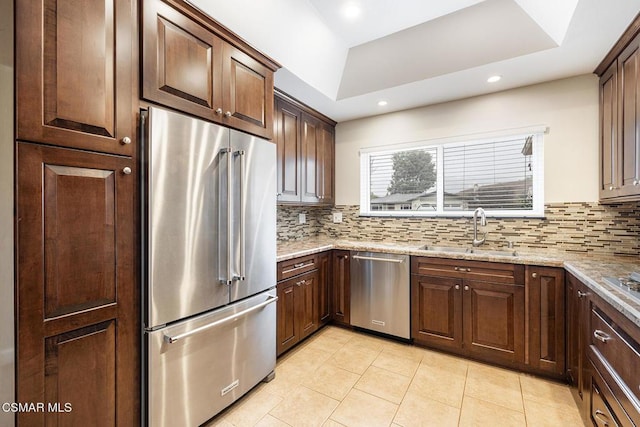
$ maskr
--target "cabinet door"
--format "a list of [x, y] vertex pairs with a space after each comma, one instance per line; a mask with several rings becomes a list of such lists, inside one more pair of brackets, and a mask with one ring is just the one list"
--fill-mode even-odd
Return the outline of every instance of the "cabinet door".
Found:
[[296, 291], [296, 307], [298, 311], [298, 320], [300, 327], [300, 338], [302, 339], [310, 335], [318, 329], [318, 270], [299, 276], [295, 279]]
[[72, 411], [62, 415], [49, 412], [28, 412], [17, 414], [20, 425], [54, 425], [58, 419], [66, 425], [139, 425], [140, 304], [135, 277], [135, 258], [136, 242], [134, 214], [135, 164], [128, 158], [22, 143], [17, 146], [17, 323], [17, 402], [63, 402], [72, 404]]
[[318, 174], [318, 154], [321, 122], [308, 114], [302, 113], [301, 144], [301, 186], [302, 190], [301, 197], [301, 202], [318, 203], [320, 200], [320, 196]]
[[274, 94], [273, 71], [231, 45], [225, 43], [223, 53], [223, 107], [224, 113], [223, 124], [269, 139], [273, 139], [273, 112]]
[[620, 96], [618, 100], [618, 116], [619, 130], [618, 155], [617, 160], [619, 167], [618, 178], [619, 196], [630, 196], [640, 194], [640, 37], [636, 37], [618, 58], [618, 71]]
[[350, 325], [350, 255], [349, 251], [339, 250], [334, 250], [333, 255], [332, 267], [333, 273], [332, 296], [332, 316], [335, 322], [345, 325]]
[[531, 266], [526, 266], [526, 287], [528, 306], [529, 358], [528, 363], [535, 369], [562, 377], [565, 371], [565, 343], [564, 270], [560, 268], [555, 268]]
[[131, 143], [136, 137], [136, 117], [134, 103], [137, 96], [135, 79], [137, 64], [132, 55], [136, 39], [136, 2], [132, 0], [27, 0], [16, 2], [16, 83], [17, 139], [123, 155], [132, 155], [135, 151]]
[[606, 72], [600, 77], [600, 151], [601, 166], [600, 177], [600, 198], [604, 199], [617, 196], [619, 183], [618, 172], [618, 98], [617, 64], [615, 61]]
[[524, 359], [524, 287], [520, 285], [508, 285], [469, 280], [463, 282], [464, 334], [463, 340], [466, 353], [491, 362], [500, 363], [508, 365], [522, 363]]
[[587, 320], [588, 290], [580, 281], [571, 274], [566, 274], [567, 286], [566, 290], [567, 322], [567, 362], [567, 373], [570, 384], [575, 388], [580, 399], [584, 399], [585, 381], [585, 361], [586, 335], [588, 332]]
[[276, 99], [276, 117], [275, 121], [276, 131], [277, 157], [277, 198], [278, 202], [300, 202], [301, 198], [300, 180], [301, 180], [301, 166], [299, 160], [301, 153], [301, 148], [302, 144], [301, 139], [301, 114], [299, 109], [280, 99]]
[[412, 337], [416, 343], [442, 348], [460, 351], [463, 339], [461, 280], [456, 278], [451, 278], [417, 275], [412, 275], [411, 279], [412, 329]]
[[168, 4], [160, 0], [143, 1], [142, 50], [142, 98], [210, 120], [222, 120], [222, 75], [223, 41], [211, 32]]
[[331, 261], [330, 252], [319, 254], [318, 259], [318, 326], [324, 325], [330, 321], [332, 312], [331, 307], [330, 283], [331, 279]]
[[318, 133], [318, 143], [317, 176], [319, 191], [319, 203], [333, 205], [335, 200], [334, 193], [334, 154], [335, 144], [334, 131], [333, 127], [325, 123], [321, 123]]
[[276, 347], [277, 355], [279, 355], [295, 345], [300, 339], [300, 333], [297, 321], [296, 298], [296, 278], [283, 281], [277, 284], [277, 294], [278, 298], [277, 305], [277, 342]]

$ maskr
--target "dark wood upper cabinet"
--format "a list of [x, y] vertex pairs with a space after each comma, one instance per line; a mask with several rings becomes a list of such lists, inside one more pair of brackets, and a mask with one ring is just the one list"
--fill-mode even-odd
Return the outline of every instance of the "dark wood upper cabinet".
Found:
[[299, 158], [301, 151], [301, 119], [299, 111], [295, 106], [277, 97], [274, 105], [276, 106], [275, 117], [275, 136], [277, 147], [277, 192], [278, 202], [299, 202], [301, 198], [300, 180], [301, 182]]
[[278, 156], [277, 172], [278, 178], [277, 187], [278, 203], [333, 205], [335, 200], [334, 194], [335, 156], [335, 124], [307, 107], [283, 95], [277, 95], [275, 106], [275, 116], [276, 140]]
[[273, 73], [279, 66], [252, 49], [230, 32], [186, 3], [177, 1], [147, 0], [142, 5], [142, 98], [212, 121], [269, 139], [273, 139]]
[[123, 155], [133, 155], [137, 116], [134, 101], [137, 97], [136, 84], [137, 61], [133, 58], [136, 42], [136, 2], [131, 0], [92, 0], [88, 1], [66, 0], [26, 0], [16, 2], [16, 75], [17, 139]]
[[614, 202], [640, 199], [640, 33], [640, 14], [629, 27], [595, 71], [600, 77], [600, 156], [601, 164], [599, 193], [602, 202]]
[[17, 415], [20, 425], [56, 425], [57, 417], [64, 417], [65, 425], [139, 425], [140, 336], [138, 287], [135, 278], [136, 271], [135, 192], [135, 164], [131, 158], [18, 142], [17, 153], [17, 342], [17, 402], [69, 402], [73, 410], [67, 414], [25, 412]]
[[532, 266], [526, 266], [526, 287], [528, 307], [528, 325], [529, 341], [528, 364], [533, 368], [549, 375], [560, 377], [564, 377], [565, 373], [565, 292], [564, 269], [559, 268]]

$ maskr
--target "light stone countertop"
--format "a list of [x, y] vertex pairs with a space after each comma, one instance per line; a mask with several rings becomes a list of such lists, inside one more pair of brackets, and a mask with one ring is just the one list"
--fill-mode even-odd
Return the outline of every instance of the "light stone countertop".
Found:
[[464, 253], [418, 249], [424, 244], [410, 243], [403, 244], [330, 239], [325, 237], [286, 242], [278, 242], [277, 249], [277, 262], [335, 249], [354, 250], [377, 252], [396, 253], [419, 256], [485, 261], [556, 267], [563, 267], [579, 279], [592, 290], [633, 322], [640, 327], [640, 303], [627, 295], [622, 291], [604, 281], [603, 277], [626, 277], [633, 271], [640, 272], [640, 257], [609, 256], [550, 251], [546, 249], [537, 252], [531, 249], [523, 250], [516, 248], [517, 256], [483, 253], [482, 249], [475, 253]]

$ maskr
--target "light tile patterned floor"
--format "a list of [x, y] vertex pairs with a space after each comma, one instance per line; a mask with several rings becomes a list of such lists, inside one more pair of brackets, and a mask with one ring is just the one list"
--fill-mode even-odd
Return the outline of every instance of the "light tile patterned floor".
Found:
[[568, 386], [543, 379], [356, 332], [330, 326], [323, 329], [278, 360], [275, 379], [267, 384], [261, 384], [210, 422], [207, 426], [305, 426], [405, 426], [533, 426], [538, 427], [583, 426], [579, 413]]

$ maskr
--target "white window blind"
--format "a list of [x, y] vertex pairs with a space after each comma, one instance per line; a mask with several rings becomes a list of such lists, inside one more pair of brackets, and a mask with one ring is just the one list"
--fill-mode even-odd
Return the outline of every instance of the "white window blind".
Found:
[[457, 216], [469, 215], [478, 207], [483, 207], [488, 214], [496, 216], [542, 216], [544, 212], [543, 203], [542, 132], [488, 139], [480, 139], [437, 144], [415, 143], [406, 148], [391, 150], [368, 149], [361, 152], [361, 214], [415, 216], [432, 216], [436, 215]]

